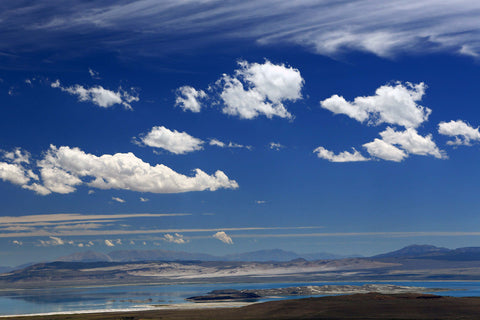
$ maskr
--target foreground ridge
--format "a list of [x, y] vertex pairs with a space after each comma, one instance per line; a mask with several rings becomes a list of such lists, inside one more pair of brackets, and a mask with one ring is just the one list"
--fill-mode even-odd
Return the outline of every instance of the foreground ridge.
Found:
[[480, 313], [480, 297], [449, 297], [418, 293], [394, 294], [366, 293], [368, 294], [359, 294], [302, 299], [276, 301], [254, 304], [239, 308], [196, 309], [192, 310], [159, 310], [132, 312], [119, 312], [90, 314], [25, 317], [11, 317], [10, 320], [62, 320], [66, 319], [73, 320], [116, 320], [120, 319], [139, 320], [152, 320], [156, 319], [169, 320], [180, 320], [184, 319], [197, 320], [217, 319], [246, 320], [255, 319], [259, 320], [282, 319], [358, 319], [399, 319], [408, 320], [435, 319], [440, 320], [447, 319], [451, 320], [460, 319], [468, 320], [473, 319], [477, 320]]

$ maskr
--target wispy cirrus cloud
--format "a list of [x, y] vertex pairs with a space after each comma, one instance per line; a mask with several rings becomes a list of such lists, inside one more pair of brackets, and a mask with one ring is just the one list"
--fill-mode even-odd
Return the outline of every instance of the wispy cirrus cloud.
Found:
[[114, 229], [109, 225], [102, 229], [98, 228], [90, 229], [77, 229], [65, 230], [38, 228], [29, 231], [21, 232], [2, 232], [0, 229], [0, 238], [42, 237], [47, 237], [52, 236], [62, 237], [66, 236], [70, 237], [79, 236], [103, 236], [126, 235], [138, 235], [161, 234], [170, 234], [197, 233], [226, 232], [247, 231], [249, 232], [261, 230], [275, 231], [276, 230], [297, 230], [318, 229], [323, 227], [308, 226], [290, 227], [235, 227], [213, 228], [186, 228], [164, 229], [159, 229], [151, 228], [151, 223], [141, 230], [136, 226], [129, 226], [131, 227], [122, 226], [122, 228]]
[[[368, 52], [382, 57], [392, 57], [400, 54], [442, 52], [448, 52], [477, 57], [480, 51], [480, 23], [478, 17], [480, 5], [476, 0], [464, 0], [460, 2], [431, 0], [420, 1], [406, 0], [394, 0], [386, 2], [379, 0], [325, 1], [307, 0], [300, 3], [285, 0], [245, 1], [171, 1], [139, 0], [134, 1], [93, 3], [81, 1], [71, 1], [67, 8], [58, 0], [36, 2], [30, 5], [20, 2], [7, 2], [1, 5], [0, 28], [7, 31], [0, 36], [0, 50], [19, 52], [57, 49], [72, 52], [88, 52], [88, 45], [94, 41], [99, 48], [137, 54], [163, 53], [167, 50], [192, 49], [225, 40], [244, 39], [263, 45], [288, 43], [303, 46], [319, 54], [335, 57], [350, 51]], [[83, 37], [73, 37], [81, 30]], [[159, 42], [149, 40], [160, 38], [164, 41]]]
[[216, 146], [222, 148], [244, 148], [250, 150], [252, 149], [252, 146], [239, 144], [240, 143], [231, 142], [231, 141], [227, 143], [224, 142], [214, 138], [212, 138], [211, 140], [210, 138], [209, 145], [212, 146]]
[[127, 201], [123, 199], [118, 197], [112, 197], [112, 200], [119, 203], [124, 203]]

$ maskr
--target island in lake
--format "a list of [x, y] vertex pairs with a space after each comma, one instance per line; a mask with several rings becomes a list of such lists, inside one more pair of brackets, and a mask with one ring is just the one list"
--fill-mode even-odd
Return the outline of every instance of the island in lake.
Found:
[[441, 288], [430, 288], [410, 286], [403, 286], [388, 284], [365, 284], [361, 286], [353, 285], [334, 285], [312, 286], [299, 286], [282, 288], [260, 289], [250, 289], [238, 290], [232, 289], [214, 290], [205, 295], [186, 298], [187, 301], [200, 302], [204, 302], [239, 301], [254, 301], [258, 299], [273, 297], [298, 296], [332, 295], [343, 294], [355, 294], [377, 292], [375, 293], [390, 294], [413, 293], [434, 292], [451, 291], [451, 289]]

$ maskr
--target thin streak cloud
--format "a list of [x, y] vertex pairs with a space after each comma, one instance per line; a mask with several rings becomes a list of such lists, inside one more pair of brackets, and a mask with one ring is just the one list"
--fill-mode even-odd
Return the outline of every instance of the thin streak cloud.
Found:
[[11, 233], [0, 233], [0, 238], [23, 237], [57, 236], [86, 236], [109, 235], [123, 235], [146, 234], [169, 233], [196, 233], [209, 232], [232, 231], [245, 231], [268, 230], [289, 230], [312, 229], [323, 228], [321, 227], [310, 226], [306, 227], [303, 226], [299, 227], [255, 227], [233, 228], [214, 228], [192, 229], [163, 229], [141, 230], [69, 230], [65, 232], [59, 231], [52, 232], [46, 231], [25, 232]]

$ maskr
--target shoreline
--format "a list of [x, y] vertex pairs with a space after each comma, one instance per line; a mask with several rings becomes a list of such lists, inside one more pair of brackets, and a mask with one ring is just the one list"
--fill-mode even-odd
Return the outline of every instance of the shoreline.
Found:
[[41, 313], [23, 314], [0, 315], [0, 318], [7, 318], [14, 317], [18, 318], [23, 317], [56, 316], [67, 315], [98, 314], [105, 314], [114, 313], [151, 311], [172, 310], [197, 310], [210, 309], [233, 308], [237, 308], [261, 302], [235, 302], [189, 303], [183, 303], [159, 305], [152, 305], [135, 308], [106, 309], [92, 310], [62, 311]]
[[201, 305], [195, 304], [193, 308], [159, 308], [144, 310], [130, 310], [126, 311], [114, 310], [108, 312], [81, 313], [58, 313], [27, 315], [12, 315], [7, 317], [12, 320], [116, 320], [120, 319], [167, 320], [200, 320], [223, 319], [238, 320], [323, 319], [351, 320], [370, 319], [374, 320], [394, 319], [415, 320], [422, 319], [453, 320], [477, 320], [480, 313], [480, 297], [452, 297], [418, 293], [392, 294], [368, 293], [366, 294], [358, 294], [274, 301], [259, 303], [254, 303], [241, 307], [229, 307], [223, 303], [221, 308], [201, 308]]

